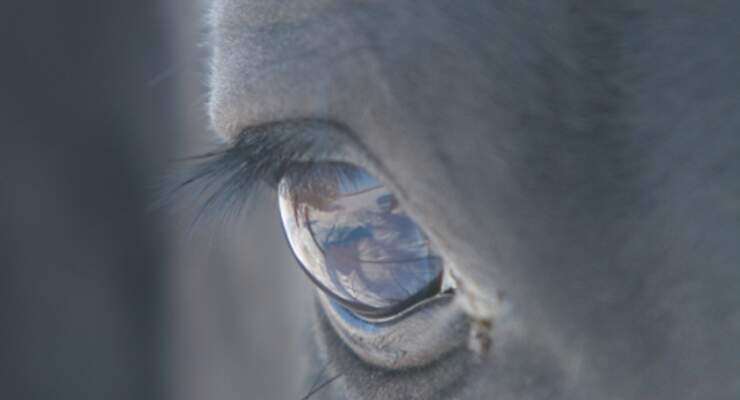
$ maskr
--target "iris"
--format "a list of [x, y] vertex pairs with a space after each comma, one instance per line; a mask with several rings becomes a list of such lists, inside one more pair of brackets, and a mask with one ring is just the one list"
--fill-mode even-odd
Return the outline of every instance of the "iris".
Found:
[[395, 195], [374, 177], [362, 168], [343, 162], [304, 163], [288, 170], [281, 180], [278, 189], [280, 210], [284, 229], [293, 252], [302, 267], [315, 284], [334, 299], [356, 313], [368, 317], [384, 317], [391, 316], [439, 292], [442, 278], [442, 261], [432, 251], [428, 240], [420, 228], [400, 207]]

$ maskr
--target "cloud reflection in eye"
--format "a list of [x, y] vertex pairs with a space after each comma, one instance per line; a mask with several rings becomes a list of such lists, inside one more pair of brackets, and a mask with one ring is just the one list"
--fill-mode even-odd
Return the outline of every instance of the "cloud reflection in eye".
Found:
[[362, 168], [347, 163], [335, 162], [306, 163], [288, 171], [279, 184], [279, 204], [284, 228], [294, 254], [310, 278], [329, 295], [358, 314], [370, 317], [385, 317], [399, 312], [421, 300], [439, 292], [442, 276], [442, 264], [440, 258], [434, 255], [426, 237], [419, 227], [400, 207], [394, 194]]

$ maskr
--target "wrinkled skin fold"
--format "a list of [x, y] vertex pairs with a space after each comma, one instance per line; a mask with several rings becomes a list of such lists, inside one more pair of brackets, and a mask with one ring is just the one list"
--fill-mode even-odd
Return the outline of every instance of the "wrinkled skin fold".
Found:
[[740, 3], [733, 1], [682, 2], [670, 1], [485, 1], [213, 0], [209, 17], [212, 50], [209, 111], [214, 130], [227, 140], [248, 127], [285, 120], [314, 119], [335, 121], [347, 127], [385, 172], [384, 180], [446, 258], [481, 295], [503, 293], [512, 311], [494, 327], [490, 352], [481, 360], [473, 361], [464, 346], [423, 367], [409, 371], [383, 371], [359, 360], [338, 338], [318, 308], [314, 352], [317, 371], [327, 359], [343, 376], [313, 398], [347, 399], [740, 399], [740, 67]]

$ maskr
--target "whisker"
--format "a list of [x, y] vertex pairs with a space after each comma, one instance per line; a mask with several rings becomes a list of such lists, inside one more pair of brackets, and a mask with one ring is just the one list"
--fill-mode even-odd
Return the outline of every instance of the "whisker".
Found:
[[309, 389], [309, 393], [314, 390], [319, 383], [331, 361], [327, 361], [322, 367], [311, 386]]
[[312, 390], [305, 396], [300, 400], [307, 400], [314, 395], [339, 378], [344, 374], [340, 373], [328, 379], [316, 387]]

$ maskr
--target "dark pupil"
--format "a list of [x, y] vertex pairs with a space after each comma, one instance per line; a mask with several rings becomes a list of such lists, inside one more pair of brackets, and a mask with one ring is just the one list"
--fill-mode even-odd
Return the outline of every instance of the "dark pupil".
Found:
[[[356, 311], [370, 315], [380, 315], [398, 311], [438, 289], [442, 269], [439, 260], [431, 253], [427, 239], [418, 227], [400, 208], [394, 195], [361, 168], [342, 163], [326, 163], [310, 166], [311, 170], [293, 178], [296, 183], [290, 189], [296, 228], [309, 230], [299, 238], [292, 237], [287, 225], [286, 230], [297, 257], [312, 278], [327, 292]], [[312, 257], [305, 254], [306, 246], [318, 249]], [[311, 239], [313, 243], [298, 245], [293, 241]], [[281, 201], [285, 201], [285, 196], [281, 191]]]

